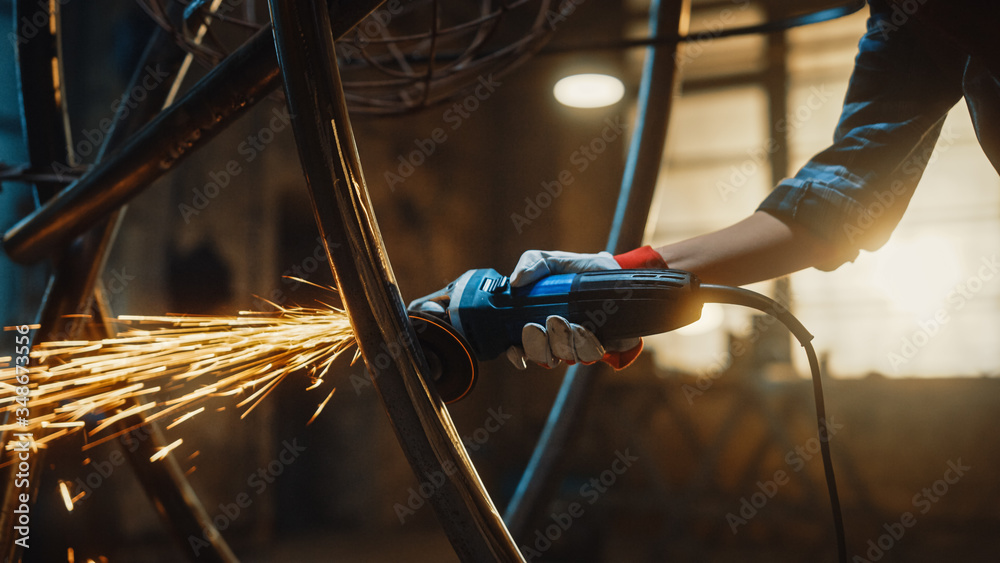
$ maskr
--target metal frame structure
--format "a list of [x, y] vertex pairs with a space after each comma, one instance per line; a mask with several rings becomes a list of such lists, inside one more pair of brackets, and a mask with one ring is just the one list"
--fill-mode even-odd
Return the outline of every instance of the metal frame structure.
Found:
[[[546, 428], [507, 515], [511, 535], [482, 484], [442, 401], [423, 376], [428, 368], [406, 314], [370, 202], [349, 119], [333, 43], [378, 7], [382, 0], [345, 0], [288, 2], [269, 0], [272, 22], [162, 112], [155, 101], [119, 123], [102, 148], [100, 162], [66, 188], [43, 181], [35, 186], [43, 205], [4, 235], [4, 248], [13, 259], [25, 263], [55, 256], [55, 268], [40, 315], [41, 333], [71, 336], [79, 328], [65, 325], [65, 314], [87, 309], [95, 293], [94, 284], [114, 236], [119, 208], [245, 113], [255, 103], [283, 82], [293, 119], [292, 124], [322, 241], [367, 365], [389, 365], [370, 373], [399, 441], [416, 476], [445, 474], [447, 480], [430, 500], [455, 551], [463, 561], [523, 561], [515, 542], [542, 500], [568, 442], [569, 430], [578, 425], [584, 401], [600, 370], [594, 366], [568, 372]], [[608, 249], [616, 253], [641, 244], [666, 134], [671, 100], [678, 81], [674, 55], [685, 34], [689, 0], [653, 1], [653, 45], [644, 70], [638, 118]], [[21, 86], [31, 83], [35, 96], [22, 96], [31, 170], [41, 170], [54, 161], [72, 165], [60, 68], [37, 61], [60, 61], [58, 25], [20, 51]], [[133, 457], [133, 467], [164, 519], [189, 551], [185, 536], [201, 532], [209, 518], [176, 464], [151, 464], [148, 451], [140, 450]], [[0, 513], [0, 528], [9, 529], [15, 501], [13, 479], [7, 478]], [[178, 61], [166, 53], [166, 37], [153, 36], [144, 57], [168, 57], [167, 65], [176, 69]], [[202, 556], [214, 561], [236, 560], [221, 537]], [[20, 554], [6, 535], [0, 542], [0, 554], [16, 561]], [[43, 457], [39, 451], [33, 459], [33, 487], [37, 487]], [[17, 0], [18, 10], [38, 9], [35, 0]], [[400, 350], [383, 363], [374, 361], [387, 350]], [[52, 2], [50, 17], [58, 24], [59, 3]], [[145, 448], [156, 448], [155, 429]], [[127, 427], [145, 424], [139, 418], [126, 422]], [[51, 95], [36, 96], [40, 86]]]
[[[97, 165], [61, 192], [50, 182], [35, 184], [42, 206], [4, 236], [5, 249], [11, 257], [27, 263], [54, 254], [54, 267], [36, 323], [41, 327], [36, 335], [73, 338], [82, 328], [68, 321], [68, 316], [90, 310], [95, 293], [95, 281], [103, 267], [115, 235], [121, 206], [246, 112], [255, 103], [279, 86], [279, 70], [270, 26], [260, 32], [195, 85], [182, 99], [161, 111], [168, 90], [155, 91], [124, 119], [117, 118], [100, 151]], [[52, 3], [49, 18], [57, 24], [54, 31], [48, 26], [18, 51], [19, 85], [23, 91], [30, 86], [32, 94], [22, 93], [22, 115], [29, 152], [29, 169], [43, 171], [54, 162], [68, 166], [74, 164], [67, 132], [62, 58], [59, 54], [59, 3]], [[173, 456], [152, 464], [148, 457], [164, 444], [155, 426], [147, 425], [139, 416], [123, 420], [119, 428], [144, 428], [151, 438], [126, 454], [152, 503], [184, 552], [194, 558], [187, 538], [203, 536], [203, 531], [211, 526], [210, 518]], [[184, 57], [164, 31], [156, 31], [149, 42], [132, 80], [139, 80], [146, 63], [159, 62], [174, 75]], [[340, 38], [381, 4], [382, 0], [361, 2], [332, 2], [329, 8], [340, 16], [330, 32]], [[16, 498], [12, 467], [5, 474], [0, 520], [0, 529], [11, 530]], [[221, 536], [214, 533], [208, 540], [211, 546], [200, 550], [199, 561], [236, 561], [236, 557]], [[20, 254], [17, 233], [36, 233], [42, 231], [43, 250], [35, 248]], [[11, 534], [0, 536], [0, 554], [19, 561], [21, 553]], [[31, 456], [31, 488], [36, 494], [44, 459], [42, 449]], [[37, 12], [37, 2], [18, 0], [16, 14]], [[1, 435], [0, 442], [7, 443], [7, 435]], [[98, 293], [96, 303], [104, 301]]]

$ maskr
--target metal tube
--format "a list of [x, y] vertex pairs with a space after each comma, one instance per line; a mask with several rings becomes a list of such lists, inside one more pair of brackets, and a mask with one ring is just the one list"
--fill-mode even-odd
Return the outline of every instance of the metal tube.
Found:
[[[227, 57], [199, 82], [177, 103], [168, 108], [128, 140], [126, 144], [7, 232], [3, 239], [4, 248], [13, 260], [24, 263], [38, 261], [93, 226], [101, 219], [139, 193], [245, 113], [280, 84], [270, 25], [254, 35], [249, 41]], [[332, 28], [336, 38], [342, 36], [381, 4], [381, 0], [345, 1], [332, 2], [339, 13]]]
[[[27, 150], [30, 170], [43, 171], [57, 164], [64, 165], [75, 164], [69, 131], [69, 118], [66, 105], [66, 93], [61, 52], [61, 5], [49, 5], [48, 21], [55, 21], [55, 29], [47, 25], [38, 28], [37, 33], [30, 41], [19, 35], [15, 41], [17, 87], [20, 92], [20, 109], [23, 127], [22, 133]], [[39, 4], [30, 0], [18, 0], [14, 5], [14, 21], [19, 22], [24, 18], [30, 18], [40, 10]], [[40, 201], [46, 201], [58, 191], [59, 184], [41, 181], [34, 185]]]
[[[606, 248], [609, 252], [620, 253], [641, 245], [660, 167], [673, 99], [680, 82], [675, 62], [679, 44], [675, 41], [648, 48], [640, 86], [637, 116], [612, 227]], [[587, 366], [575, 365], [569, 368], [529, 462], [507, 507], [504, 518], [513, 536], [523, 541], [527, 539], [529, 527], [556, 485], [556, 472], [568, 449], [571, 439], [581, 424], [585, 406], [599, 374], [605, 369], [600, 363]], [[669, 0], [663, 3], [653, 0], [650, 10], [650, 33], [654, 36], [677, 33], [678, 38], [686, 33], [691, 0]]]
[[326, 11], [315, 2], [293, 2], [270, 0], [269, 5], [297, 145], [316, 218], [336, 281], [365, 361], [398, 439], [418, 479], [440, 484], [428, 499], [461, 561], [523, 561], [474, 469], [448, 413], [435, 389], [425, 383], [426, 363], [409, 322], [386, 253], [368, 195], [348, 115]]

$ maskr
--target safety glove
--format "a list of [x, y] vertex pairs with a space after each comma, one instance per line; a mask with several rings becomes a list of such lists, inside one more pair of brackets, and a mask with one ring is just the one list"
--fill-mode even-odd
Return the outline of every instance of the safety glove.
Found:
[[[602, 342], [590, 331], [580, 325], [568, 322], [565, 318], [553, 315], [548, 317], [544, 326], [537, 323], [526, 324], [522, 330], [522, 346], [512, 345], [507, 351], [507, 359], [518, 369], [526, 369], [528, 360], [552, 369], [563, 362], [590, 364], [601, 360], [617, 369], [623, 369], [632, 363], [641, 352], [643, 343], [641, 338], [634, 338]], [[523, 253], [510, 277], [512, 286], [517, 287], [531, 284], [549, 275], [619, 269], [668, 268], [660, 255], [648, 245], [620, 255], [613, 255], [607, 252], [584, 254], [559, 251], [530, 250]]]

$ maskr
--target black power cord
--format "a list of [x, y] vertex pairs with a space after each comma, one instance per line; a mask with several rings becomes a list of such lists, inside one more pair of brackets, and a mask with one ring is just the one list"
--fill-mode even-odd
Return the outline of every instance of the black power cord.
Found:
[[833, 518], [838, 552], [838, 560], [842, 563], [847, 563], [846, 539], [841, 508], [838, 495], [830, 450], [824, 399], [818, 358], [811, 342], [813, 335], [782, 305], [767, 297], [752, 291], [737, 287], [709, 284], [701, 284], [700, 295], [705, 303], [733, 304], [752, 308], [774, 317], [787, 327], [805, 350], [810, 367], [813, 385], [821, 453]]

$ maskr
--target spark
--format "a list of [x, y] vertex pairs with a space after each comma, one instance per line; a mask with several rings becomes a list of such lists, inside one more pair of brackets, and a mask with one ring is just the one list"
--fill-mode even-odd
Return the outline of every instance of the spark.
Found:
[[170, 444], [161, 448], [155, 453], [150, 457], [150, 462], [152, 462], [165, 458], [168, 453], [183, 443], [183, 439], [178, 439]]
[[176, 426], [200, 413], [204, 411], [206, 407], [201, 407], [193, 411], [189, 412], [178, 418], [168, 425], [166, 427], [168, 430]]
[[[10, 331], [17, 330], [19, 326], [7, 326], [2, 329], [5, 331]], [[26, 325], [29, 329], [36, 330], [40, 328], [40, 324], [33, 324], [29, 325]]]
[[[28, 397], [17, 395], [19, 374], [24, 379], [24, 368], [10, 365], [0, 366], [0, 418], [8, 412], [8, 423], [0, 425], [0, 433], [37, 431], [32, 446], [43, 447], [56, 438], [80, 432], [87, 438], [85, 450], [134, 428], [141, 415], [145, 421], [170, 420], [167, 428], [175, 428], [206, 410], [205, 402], [232, 398], [244, 418], [285, 379], [300, 371], [309, 389], [320, 387], [335, 360], [355, 345], [354, 335], [345, 311], [324, 304], [324, 308], [278, 307], [276, 313], [240, 312], [239, 316], [122, 316], [117, 319], [127, 328], [116, 337], [95, 341], [57, 341], [37, 344], [30, 354]], [[30, 416], [17, 418], [14, 414], [27, 400]], [[315, 414], [329, 401], [329, 394]], [[355, 350], [352, 363], [360, 356]], [[226, 410], [224, 404], [214, 410]]]
[[307, 426], [311, 424], [319, 415], [336, 390], [334, 387], [329, 394], [319, 406], [313, 415], [307, 423]]
[[74, 504], [68, 488], [67, 482], [60, 480], [59, 483], [59, 489], [65, 506], [68, 512], [73, 512]]

